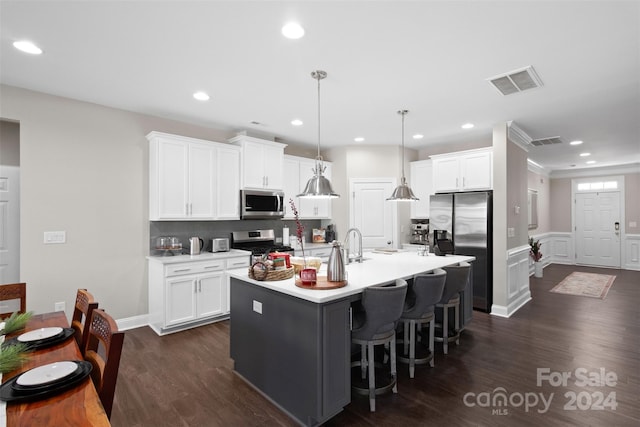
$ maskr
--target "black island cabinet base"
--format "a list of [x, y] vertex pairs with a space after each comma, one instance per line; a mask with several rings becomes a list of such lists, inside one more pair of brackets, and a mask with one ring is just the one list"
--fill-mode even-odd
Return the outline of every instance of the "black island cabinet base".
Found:
[[315, 303], [291, 296], [231, 277], [230, 289], [231, 309], [230, 334], [230, 351], [236, 373], [258, 390], [282, 410], [302, 425], [312, 426], [321, 424], [339, 413], [351, 401], [350, 356], [350, 339], [351, 335], [349, 316], [350, 300], [346, 298], [323, 303]]

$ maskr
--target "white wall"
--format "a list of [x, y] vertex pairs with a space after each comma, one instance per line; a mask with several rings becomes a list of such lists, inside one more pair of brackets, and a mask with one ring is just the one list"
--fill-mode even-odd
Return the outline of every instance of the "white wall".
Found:
[[[148, 143], [144, 135], [153, 130], [162, 131], [210, 140], [225, 141], [230, 135], [218, 131], [6, 86], [0, 86], [1, 103], [0, 118], [18, 121], [20, 126], [21, 196], [21, 281], [27, 282], [27, 309], [37, 312], [53, 311], [55, 302], [65, 301], [68, 318], [71, 313], [77, 288], [88, 288], [106, 310], [117, 319], [147, 314], [147, 283], [146, 260], [149, 244], [148, 199]], [[67, 243], [59, 245], [43, 245], [43, 231], [66, 231]]]
[[[338, 239], [342, 241], [349, 226], [349, 179], [354, 178], [375, 178], [394, 177], [399, 185], [402, 172], [401, 162], [402, 156], [400, 146], [384, 146], [356, 145], [327, 149], [323, 154], [327, 160], [332, 162], [332, 187], [341, 197], [332, 201], [332, 223], [336, 224]], [[399, 229], [404, 226], [402, 234], [398, 229], [397, 234], [401, 242], [409, 242], [410, 207], [408, 203], [398, 203], [397, 220]], [[404, 171], [410, 186], [410, 162], [417, 159], [417, 151], [405, 148], [404, 158], [405, 162]]]

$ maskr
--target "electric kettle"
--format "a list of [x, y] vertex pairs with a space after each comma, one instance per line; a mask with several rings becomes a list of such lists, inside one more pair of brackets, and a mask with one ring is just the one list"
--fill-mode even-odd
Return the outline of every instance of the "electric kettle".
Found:
[[196, 255], [200, 254], [203, 248], [204, 244], [204, 240], [198, 237], [192, 237], [189, 239], [190, 247], [190, 255]]

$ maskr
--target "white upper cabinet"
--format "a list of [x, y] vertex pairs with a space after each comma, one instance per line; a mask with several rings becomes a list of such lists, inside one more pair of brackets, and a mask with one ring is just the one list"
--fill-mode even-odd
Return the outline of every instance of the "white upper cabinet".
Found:
[[150, 142], [149, 168], [150, 172], [149, 185], [149, 220], [198, 220], [239, 219], [240, 161], [240, 150], [235, 146], [156, 132], [152, 132], [146, 136]]
[[[294, 216], [289, 204], [289, 198], [293, 199], [301, 219], [327, 219], [331, 218], [331, 199], [311, 198], [301, 198], [295, 197], [305, 189], [307, 181], [313, 176], [313, 170], [315, 166], [315, 159], [311, 159], [294, 156], [284, 155], [284, 187], [286, 208], [284, 218], [293, 220]], [[323, 176], [331, 179], [331, 163], [324, 161], [323, 163], [326, 168]]]
[[285, 144], [278, 143], [244, 135], [239, 135], [228, 141], [242, 148], [242, 188], [283, 190], [283, 161]]
[[433, 191], [437, 193], [446, 192], [464, 191], [487, 190], [492, 189], [492, 148], [479, 149], [431, 156], [433, 161], [432, 165], [433, 169]]
[[240, 151], [236, 146], [222, 146], [217, 148], [216, 164], [217, 178], [218, 178], [216, 192], [216, 209], [218, 219], [228, 219], [232, 220], [240, 218], [240, 199], [239, 194], [241, 186], [240, 181], [241, 156]]
[[411, 218], [420, 219], [429, 218], [429, 209], [430, 211], [429, 198], [432, 193], [433, 195], [433, 183], [432, 160], [422, 160], [420, 161], [415, 161], [410, 163], [410, 186], [416, 196], [419, 200], [411, 203]]

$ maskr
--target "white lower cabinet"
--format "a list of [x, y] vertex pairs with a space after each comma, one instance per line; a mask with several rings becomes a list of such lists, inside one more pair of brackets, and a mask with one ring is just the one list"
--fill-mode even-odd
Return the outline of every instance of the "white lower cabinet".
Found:
[[181, 277], [173, 279], [168, 279], [166, 287], [167, 293], [167, 300], [165, 316], [165, 325], [170, 326], [211, 316], [220, 315], [227, 312], [227, 293], [224, 281], [223, 272], [212, 274]]
[[224, 270], [249, 266], [249, 255], [238, 257], [225, 258], [206, 261], [196, 261], [173, 263], [167, 263], [149, 258], [149, 326], [159, 335], [182, 330], [219, 320], [227, 319], [229, 312], [229, 278]]
[[[332, 247], [331, 245], [326, 245], [326, 247], [318, 248], [308, 248], [304, 250], [305, 256], [310, 256], [322, 258], [322, 262], [326, 263], [329, 258], [331, 253]], [[295, 252], [295, 256], [302, 256], [302, 251], [298, 249]]]

